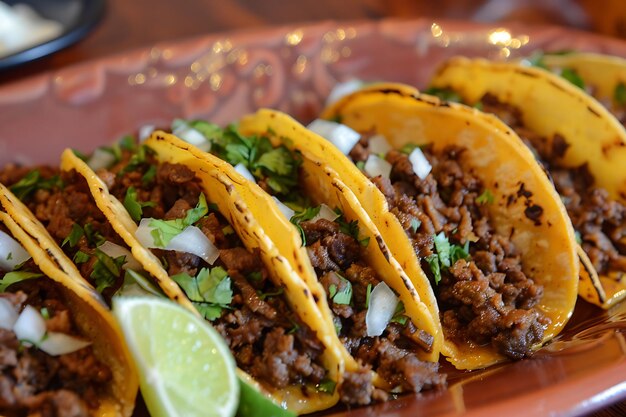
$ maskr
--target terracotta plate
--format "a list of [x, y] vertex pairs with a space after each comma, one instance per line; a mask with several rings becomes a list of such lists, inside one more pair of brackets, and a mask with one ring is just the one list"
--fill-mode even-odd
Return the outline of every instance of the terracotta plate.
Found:
[[[606, 52], [626, 57], [626, 43], [593, 35], [556, 28], [531, 28], [520, 26], [496, 28], [461, 22], [415, 20], [350, 23], [331, 22], [309, 26], [296, 26], [209, 36], [178, 43], [166, 43], [96, 61], [0, 88], [0, 164], [11, 162], [58, 162], [61, 151], [68, 146], [87, 152], [97, 145], [108, 143], [146, 124], [166, 126], [176, 117], [202, 117], [224, 124], [261, 106], [277, 108], [292, 113], [304, 122], [311, 120], [323, 106], [324, 98], [336, 82], [351, 79], [402, 81], [423, 87], [437, 64], [447, 57], [460, 54], [505, 59], [528, 54], [536, 49], [556, 50], [571, 49]], [[406, 417], [418, 415], [439, 416], [474, 416], [581, 415], [626, 397], [626, 303], [606, 313], [580, 301], [565, 332], [531, 359], [479, 372], [450, 374], [450, 387], [445, 391], [404, 397], [386, 404], [351, 410], [332, 410], [321, 415], [355, 417], [373, 416]], [[137, 415], [146, 413], [139, 407]]]

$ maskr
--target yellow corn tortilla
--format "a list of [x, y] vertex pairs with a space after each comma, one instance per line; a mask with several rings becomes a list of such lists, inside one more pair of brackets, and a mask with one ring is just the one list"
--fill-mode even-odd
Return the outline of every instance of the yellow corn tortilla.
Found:
[[138, 377], [119, 326], [97, 292], [86, 284], [82, 278], [76, 280], [76, 275], [81, 276], [71, 262], [48, 235], [52, 244], [46, 241], [47, 230], [40, 223], [31, 219], [28, 210], [0, 183], [0, 220], [9, 230], [13, 236], [29, 253], [44, 275], [56, 282], [77, 326], [82, 334], [93, 343], [92, 348], [97, 358], [111, 370], [113, 379], [109, 391], [100, 399], [100, 405], [95, 415], [99, 417], [130, 417], [133, 411], [138, 390]]
[[[611, 198], [626, 203], [626, 130], [604, 106], [580, 89], [561, 77], [539, 68], [520, 66], [514, 63], [492, 62], [482, 59], [454, 58], [439, 68], [432, 81], [434, 87], [449, 88], [458, 93], [465, 103], [475, 103], [486, 93], [492, 94], [500, 101], [511, 105], [521, 110], [525, 126], [550, 142], [557, 133], [570, 145], [561, 161], [568, 166], [576, 167], [586, 163], [598, 186], [607, 190]], [[607, 309], [626, 297], [626, 271], [611, 271], [605, 276], [599, 276], [587, 258], [583, 257], [581, 261], [586, 272], [581, 275], [581, 297]], [[626, 75], [618, 70], [611, 59], [612, 64], [607, 65], [594, 76], [606, 78], [606, 83], [598, 84], [604, 95], [613, 86], [612, 82]], [[582, 66], [578, 68], [584, 78], [593, 74], [586, 65]], [[604, 289], [593, 294], [591, 288]]]
[[[501, 235], [509, 236], [520, 252], [524, 271], [544, 288], [544, 295], [536, 308], [551, 320], [551, 324], [545, 329], [543, 342], [547, 342], [561, 331], [573, 312], [577, 294], [579, 265], [577, 259], [574, 232], [559, 197], [529, 150], [509, 128], [497, 119], [465, 106], [442, 102], [436, 98], [417, 94], [416, 90], [400, 85], [396, 88], [387, 84], [381, 87], [373, 86], [345, 97], [324, 111], [322, 119], [337, 120], [361, 133], [373, 131], [383, 135], [396, 150], [407, 144], [432, 144], [434, 152], [452, 144], [464, 147], [462, 165], [480, 178], [493, 195], [495, 201], [489, 205], [492, 224]], [[442, 352], [453, 365], [460, 369], [478, 369], [506, 360], [490, 346], [475, 346], [470, 343], [456, 344], [446, 338]], [[415, 254], [406, 234], [402, 231], [384, 237], [389, 240], [403, 241], [399, 250], [406, 252], [404, 260]], [[527, 204], [538, 204], [544, 209], [539, 223], [529, 219], [523, 214]], [[524, 188], [532, 193], [531, 197], [507, 199], [512, 195], [516, 197], [522, 183]], [[337, 157], [333, 164], [339, 169], [349, 163], [349, 159]], [[367, 196], [356, 192], [365, 209], [371, 211], [372, 207], [367, 204]], [[380, 222], [383, 217], [372, 214], [374, 221]]]

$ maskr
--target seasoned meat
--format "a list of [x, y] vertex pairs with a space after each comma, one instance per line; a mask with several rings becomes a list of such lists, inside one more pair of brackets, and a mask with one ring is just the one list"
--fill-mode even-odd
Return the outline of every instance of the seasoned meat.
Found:
[[[399, 220], [412, 242], [414, 250], [422, 259], [422, 267], [434, 281], [435, 277], [428, 260], [438, 262], [435, 236], [444, 236], [450, 245], [456, 245], [459, 251], [468, 243], [468, 253], [453, 260], [449, 266], [440, 267], [441, 280], [436, 287], [444, 330], [446, 337], [464, 344], [469, 340], [477, 344], [491, 344], [502, 353], [514, 358], [530, 355], [532, 346], [542, 340], [547, 319], [532, 309], [543, 295], [542, 288], [523, 272], [516, 248], [506, 239], [498, 235], [490, 224], [486, 204], [475, 201], [485, 191], [481, 181], [470, 172], [465, 171], [461, 163], [465, 150], [460, 147], [450, 146], [435, 154], [429, 147], [422, 149], [433, 167], [431, 173], [423, 179], [414, 174], [408, 155], [394, 150], [387, 153], [386, 160], [393, 165], [389, 180], [372, 179], [386, 197], [391, 211]], [[534, 221], [539, 221], [543, 210], [539, 205], [527, 208], [527, 216]], [[367, 158], [367, 153], [361, 148], [360, 157]], [[504, 339], [511, 339], [505, 346]]]
[[[90, 345], [72, 353], [56, 356], [51, 356], [33, 346], [29, 347], [21, 345], [12, 331], [0, 328], [0, 414], [11, 416], [61, 416], [74, 417], [91, 416], [99, 406], [101, 396], [107, 391], [112, 379], [111, 370], [96, 358]], [[55, 284], [45, 278], [22, 281], [9, 287], [10, 292], [2, 293], [2, 298], [11, 301], [18, 312], [24, 304], [38, 309], [46, 308], [51, 315], [46, 324], [48, 329], [80, 337], [72, 317]]]

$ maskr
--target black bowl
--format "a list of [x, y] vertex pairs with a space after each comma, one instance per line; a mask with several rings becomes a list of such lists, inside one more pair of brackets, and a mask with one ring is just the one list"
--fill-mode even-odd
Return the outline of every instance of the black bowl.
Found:
[[49, 55], [78, 41], [89, 33], [102, 16], [105, 8], [105, 0], [3, 0], [10, 5], [21, 3], [26, 4], [33, 8], [40, 16], [61, 23], [63, 29], [60, 35], [52, 39], [28, 48], [0, 58], [0, 70], [7, 69]]

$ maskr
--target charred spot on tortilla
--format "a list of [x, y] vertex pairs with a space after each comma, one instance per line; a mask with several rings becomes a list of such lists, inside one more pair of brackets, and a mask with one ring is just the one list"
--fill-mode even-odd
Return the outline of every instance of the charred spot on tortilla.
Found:
[[527, 199], [531, 197], [532, 197], [533, 193], [532, 192], [525, 189], [525, 185], [522, 181], [520, 184], [520, 186], [517, 192], [517, 196], [520, 197], [524, 197]]
[[528, 206], [524, 211], [526, 217], [534, 222], [536, 226], [542, 225], [540, 219], [543, 213], [543, 208], [540, 206], [535, 204], [531, 204], [533, 205]]
[[587, 106], [587, 108], [591, 114], [592, 113], [595, 116], [599, 118], [602, 118], [602, 114], [601, 116], [592, 106]]

